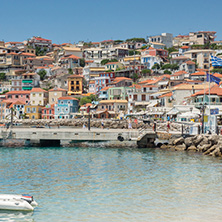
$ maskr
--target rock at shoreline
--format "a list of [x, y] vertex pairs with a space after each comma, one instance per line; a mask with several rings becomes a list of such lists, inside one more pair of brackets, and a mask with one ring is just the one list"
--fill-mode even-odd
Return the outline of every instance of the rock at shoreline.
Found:
[[177, 146], [178, 145], [179, 145], [183, 144], [184, 140], [184, 138], [182, 137], [179, 138], [174, 140], [173, 144]]
[[193, 145], [192, 145], [188, 147], [187, 150], [188, 151], [196, 152], [197, 150], [197, 148]]

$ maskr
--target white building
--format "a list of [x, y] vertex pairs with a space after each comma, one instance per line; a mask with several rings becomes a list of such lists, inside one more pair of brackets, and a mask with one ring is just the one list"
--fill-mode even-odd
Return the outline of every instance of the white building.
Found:
[[149, 44], [151, 42], [152, 42], [165, 44], [167, 48], [172, 47], [173, 45], [173, 35], [170, 33], [163, 33], [160, 35], [150, 36], [148, 39]]

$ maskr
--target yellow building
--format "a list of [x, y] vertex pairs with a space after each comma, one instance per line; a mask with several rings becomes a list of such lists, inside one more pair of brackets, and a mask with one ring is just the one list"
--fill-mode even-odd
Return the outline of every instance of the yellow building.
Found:
[[26, 118], [31, 119], [41, 119], [42, 110], [42, 106], [29, 105], [25, 105], [25, 110]]
[[83, 92], [83, 76], [79, 75], [70, 75], [68, 78], [68, 95], [81, 95]]

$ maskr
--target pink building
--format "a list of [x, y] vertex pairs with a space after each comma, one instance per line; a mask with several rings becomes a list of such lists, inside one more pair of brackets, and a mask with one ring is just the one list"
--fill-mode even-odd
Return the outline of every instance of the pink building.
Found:
[[30, 91], [26, 90], [27, 91], [11, 91], [6, 93], [5, 96], [6, 94], [6, 99], [9, 100], [15, 100], [13, 101], [18, 100], [24, 102], [26, 104], [28, 104], [30, 100]]

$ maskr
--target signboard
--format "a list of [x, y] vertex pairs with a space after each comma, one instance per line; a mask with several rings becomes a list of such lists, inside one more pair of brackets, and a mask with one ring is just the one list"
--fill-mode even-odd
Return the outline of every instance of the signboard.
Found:
[[215, 115], [219, 114], [219, 109], [217, 108], [213, 109], [210, 109], [210, 115]]

